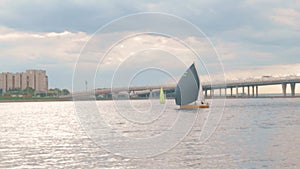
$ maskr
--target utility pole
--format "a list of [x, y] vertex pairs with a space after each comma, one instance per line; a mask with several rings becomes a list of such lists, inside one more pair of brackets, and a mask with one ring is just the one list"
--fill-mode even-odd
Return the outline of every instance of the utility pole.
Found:
[[86, 91], [87, 93], [87, 81], [85, 81]]

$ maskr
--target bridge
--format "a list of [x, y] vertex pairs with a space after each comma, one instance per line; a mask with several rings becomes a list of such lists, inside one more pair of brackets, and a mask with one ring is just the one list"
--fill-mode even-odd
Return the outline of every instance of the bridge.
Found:
[[[230, 89], [230, 96], [233, 96], [233, 89], [235, 89], [236, 90], [235, 95], [237, 98], [239, 95], [239, 88], [242, 88], [242, 93], [240, 94], [246, 94], [247, 96], [258, 97], [259, 91], [259, 86], [278, 85], [282, 85], [282, 90], [283, 96], [287, 96], [287, 85], [289, 84], [291, 88], [291, 96], [295, 96], [296, 94], [295, 90], [296, 88], [296, 83], [300, 83], [300, 76], [295, 76], [277, 77], [267, 76], [263, 76], [260, 78], [251, 78], [240, 80], [229, 80], [225, 83], [227, 84], [219, 83], [217, 82], [211, 85], [207, 83], [203, 82], [203, 91], [205, 92], [205, 96], [208, 96], [208, 91], [210, 91], [210, 94], [213, 95], [215, 90], [219, 90], [219, 93], [221, 96], [222, 92], [222, 88], [225, 96], [229, 96], [227, 94], [227, 89]], [[245, 88], [247, 88], [246, 92]]]
[[[216, 82], [212, 83], [206, 82], [202, 82], [203, 92], [206, 97], [210, 97], [215, 96], [215, 91], [219, 89], [218, 96], [225, 96], [238, 97], [242, 96], [253, 97], [258, 97], [259, 93], [259, 86], [278, 85], [282, 85], [282, 96], [287, 96], [287, 86], [289, 85], [291, 88], [291, 92], [290, 96], [296, 96], [296, 84], [300, 82], [300, 76], [289, 76], [281, 77], [263, 76], [260, 78], [251, 78], [239, 80], [228, 80], [226, 83], [222, 82]], [[159, 90], [162, 86], [165, 92], [166, 91], [171, 93], [175, 91], [176, 84], [171, 85], [157, 86], [136, 86], [116, 88], [110, 89], [112, 88], [101, 88], [93, 90], [81, 92], [74, 92], [72, 96], [89, 95], [104, 96], [110, 94], [116, 94], [124, 92], [128, 94], [132, 93], [139, 92], [149, 93], [154, 90]], [[241, 93], [239, 93], [239, 88], [243, 89]]]

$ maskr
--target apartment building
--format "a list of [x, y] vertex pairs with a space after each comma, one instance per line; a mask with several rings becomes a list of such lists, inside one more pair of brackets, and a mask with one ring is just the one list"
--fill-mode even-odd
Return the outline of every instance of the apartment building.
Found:
[[19, 88], [24, 89], [28, 87], [30, 87], [34, 89], [39, 92], [47, 92], [48, 90], [48, 78], [45, 70], [26, 70], [26, 72], [17, 73], [5, 72], [0, 73], [0, 89], [2, 89], [2, 91], [6, 91], [12, 89]]

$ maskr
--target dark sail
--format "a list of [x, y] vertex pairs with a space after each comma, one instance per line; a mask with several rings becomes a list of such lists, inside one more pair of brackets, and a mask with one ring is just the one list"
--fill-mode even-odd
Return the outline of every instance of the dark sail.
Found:
[[198, 75], [194, 64], [193, 63], [182, 76], [177, 85], [175, 91], [175, 100], [177, 105], [185, 105], [193, 102], [197, 100], [199, 92], [199, 86], [200, 84]]

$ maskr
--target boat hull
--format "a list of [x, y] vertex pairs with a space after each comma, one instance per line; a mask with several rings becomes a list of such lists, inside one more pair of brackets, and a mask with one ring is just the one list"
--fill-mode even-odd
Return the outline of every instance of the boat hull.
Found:
[[205, 108], [209, 108], [209, 105], [207, 104], [202, 104], [200, 105], [182, 105], [181, 104], [180, 109], [196, 109]]

